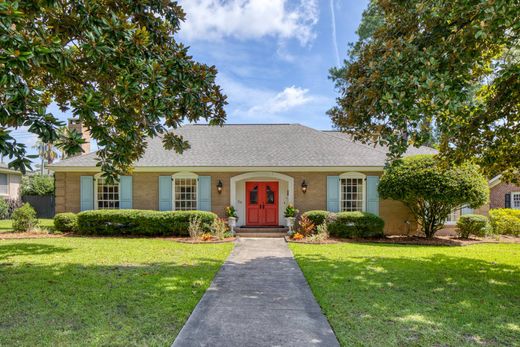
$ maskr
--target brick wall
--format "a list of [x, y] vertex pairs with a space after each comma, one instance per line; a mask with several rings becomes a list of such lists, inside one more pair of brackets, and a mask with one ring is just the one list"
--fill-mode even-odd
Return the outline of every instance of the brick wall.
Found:
[[490, 209], [497, 208], [505, 208], [505, 194], [513, 192], [520, 192], [520, 187], [512, 184], [500, 183], [492, 188], [491, 187], [490, 198]]
[[[327, 176], [340, 175], [340, 172], [285, 172], [283, 173], [294, 178], [294, 204], [302, 212], [310, 210], [326, 210], [326, 184]], [[87, 175], [95, 175], [91, 173], [71, 173], [56, 172], [55, 176], [56, 180], [56, 212], [80, 212], [80, 176]], [[176, 172], [163, 172], [159, 173], [133, 173], [133, 208], [138, 209], [158, 210], [158, 177], [174, 174]], [[415, 230], [416, 225], [410, 212], [401, 202], [390, 200], [380, 200], [380, 216], [385, 220], [385, 234], [401, 234]], [[212, 210], [219, 215], [224, 216], [225, 207], [230, 204], [230, 178], [243, 172], [228, 172], [214, 173], [196, 172], [199, 175], [212, 177]], [[223, 181], [223, 189], [220, 195], [217, 190], [216, 184], [219, 180]], [[304, 179], [308, 185], [308, 191], [304, 194], [301, 189], [301, 184]], [[377, 175], [372, 172], [363, 172], [367, 175]], [[406, 224], [407, 220], [412, 224]]]

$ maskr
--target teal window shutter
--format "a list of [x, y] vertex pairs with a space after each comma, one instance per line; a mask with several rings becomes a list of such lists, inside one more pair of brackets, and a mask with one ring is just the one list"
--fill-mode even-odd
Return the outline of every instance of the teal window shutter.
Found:
[[339, 199], [340, 191], [339, 176], [327, 176], [327, 211], [332, 212], [339, 212]]
[[366, 207], [366, 211], [374, 214], [379, 216], [379, 194], [378, 192], [379, 176], [367, 176], [366, 183], [367, 186], [366, 191], [367, 200]]
[[172, 176], [159, 176], [159, 211], [172, 211]]
[[132, 176], [120, 176], [119, 183], [120, 190], [119, 195], [120, 202], [119, 207], [121, 209], [132, 209]]
[[94, 183], [93, 176], [80, 176], [80, 211], [90, 210], [94, 210]]
[[198, 189], [197, 191], [198, 195], [198, 210], [207, 211], [211, 211], [211, 176], [198, 176]]

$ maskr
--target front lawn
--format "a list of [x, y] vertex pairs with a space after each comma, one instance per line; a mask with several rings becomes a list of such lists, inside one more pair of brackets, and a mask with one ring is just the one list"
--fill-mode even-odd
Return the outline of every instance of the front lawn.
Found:
[[100, 345], [123, 346], [169, 346], [206, 290], [215, 274], [232, 249], [232, 244], [191, 245], [156, 239], [126, 239], [61, 238], [15, 241], [0, 241], [0, 346], [93, 346]]
[[[0, 220], [0, 233], [5, 232], [13, 232], [12, 225], [12, 220], [8, 219], [6, 220]], [[54, 224], [53, 219], [38, 219], [40, 228], [45, 229], [51, 230], [54, 228]]]
[[462, 247], [437, 247], [344, 243], [346, 244], [318, 245], [290, 244], [291, 248], [317, 299], [343, 346], [471, 346], [509, 346], [518, 345], [520, 338], [520, 244], [485, 244]]

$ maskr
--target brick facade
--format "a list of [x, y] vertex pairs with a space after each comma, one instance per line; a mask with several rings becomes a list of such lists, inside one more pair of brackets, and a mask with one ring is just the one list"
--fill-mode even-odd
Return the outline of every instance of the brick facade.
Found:
[[[344, 172], [284, 172], [285, 175], [291, 176], [294, 180], [294, 205], [302, 212], [310, 210], [325, 210], [327, 201], [326, 192], [326, 184], [327, 176], [338, 175]], [[64, 172], [56, 172], [56, 212], [80, 212], [80, 176], [95, 175], [91, 173]], [[133, 208], [137, 209], [158, 210], [158, 177], [174, 174], [176, 172], [155, 172], [145, 173], [137, 172], [133, 175]], [[380, 200], [380, 215], [385, 222], [385, 233], [391, 235], [412, 232], [416, 227], [413, 217], [407, 208], [401, 202], [389, 200]], [[212, 176], [212, 210], [220, 216], [224, 216], [225, 207], [230, 204], [230, 178], [244, 172], [222, 172], [218, 173], [196, 172], [199, 176]], [[301, 184], [304, 179], [309, 186], [305, 195], [301, 189]], [[218, 193], [216, 185], [219, 179], [223, 182], [222, 193]], [[378, 175], [373, 172], [363, 172], [367, 175]]]
[[509, 184], [501, 182], [495, 186], [490, 189], [490, 209], [497, 208], [505, 208], [505, 195], [512, 192], [520, 192], [520, 187], [513, 184]]

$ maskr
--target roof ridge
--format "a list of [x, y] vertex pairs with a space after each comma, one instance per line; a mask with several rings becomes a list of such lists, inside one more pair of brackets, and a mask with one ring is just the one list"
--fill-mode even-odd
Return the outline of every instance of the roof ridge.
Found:
[[[289, 125], [302, 125], [298, 123], [225, 123], [219, 126], [264, 126], [268, 125], [268, 126]], [[212, 126], [217, 127], [220, 125], [212, 125], [205, 123], [207, 124], [194, 123], [196, 124], [188, 124], [182, 125], [179, 127], [190, 126]]]

